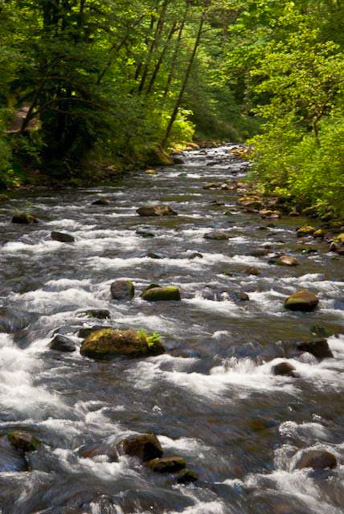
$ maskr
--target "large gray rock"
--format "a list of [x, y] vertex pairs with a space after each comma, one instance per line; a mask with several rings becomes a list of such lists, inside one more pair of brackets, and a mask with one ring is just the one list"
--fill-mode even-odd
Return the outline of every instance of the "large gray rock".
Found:
[[75, 241], [75, 238], [69, 234], [55, 231], [51, 232], [51, 237], [53, 240], [65, 243], [71, 243]]

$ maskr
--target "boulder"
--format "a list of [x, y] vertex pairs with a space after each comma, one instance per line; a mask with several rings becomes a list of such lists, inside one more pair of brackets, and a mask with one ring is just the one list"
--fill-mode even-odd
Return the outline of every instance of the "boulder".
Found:
[[34, 216], [27, 213], [21, 212], [14, 212], [12, 218], [12, 223], [19, 224], [27, 224], [38, 223], [38, 219]]
[[289, 376], [293, 377], [295, 376], [295, 372], [296, 370], [294, 366], [287, 362], [282, 362], [278, 364], [274, 366], [273, 366], [271, 370], [274, 375], [279, 376]]
[[301, 343], [297, 345], [297, 349], [303, 352], [307, 352], [315, 356], [318, 360], [322, 360], [328, 358], [334, 358], [333, 354], [329, 347], [327, 340], [325, 338], [321, 338], [313, 341], [305, 342]]
[[312, 235], [316, 232], [316, 230], [313, 226], [307, 225], [304, 226], [297, 229], [297, 237], [300, 237]]
[[172, 156], [173, 162], [176, 165], [181, 165], [185, 163], [185, 162], [182, 158], [178, 157]]
[[249, 295], [247, 293], [243, 292], [239, 292], [237, 296], [240, 301], [249, 301], [250, 299]]
[[226, 233], [217, 231], [214, 231], [207, 233], [204, 235], [204, 239], [220, 241], [227, 240], [229, 239], [229, 235]]
[[315, 310], [319, 304], [319, 300], [316, 295], [311, 292], [307, 290], [300, 290], [295, 293], [287, 298], [284, 303], [285, 308], [292, 311], [311, 312]]
[[166, 205], [157, 205], [155, 206], [145, 206], [140, 208], [136, 211], [139, 215], [144, 217], [147, 216], [166, 216], [177, 215], [177, 212], [176, 212], [170, 207]]
[[152, 471], [159, 473], [176, 473], [186, 468], [186, 463], [183, 458], [179, 457], [171, 456], [173, 457], [158, 458], [148, 461], [145, 466], [149, 467]]
[[156, 173], [156, 170], [152, 169], [147, 169], [143, 172], [146, 174], [151, 175], [156, 175], [157, 171]]
[[278, 257], [276, 261], [276, 264], [283, 266], [285, 266], [294, 267], [299, 265], [299, 263], [295, 257], [290, 256], [286, 255], [281, 255], [283, 256]]
[[59, 334], [57, 334], [52, 340], [49, 344], [49, 348], [52, 350], [62, 352], [71, 353], [75, 351], [76, 350], [76, 346], [74, 342], [70, 339], [69, 338]]
[[183, 469], [178, 473], [176, 477], [178, 485], [179, 484], [187, 484], [192, 483], [198, 480], [199, 479], [196, 473], [191, 469]]
[[337, 242], [340, 244], [344, 245], [344, 233], [341, 233], [337, 235], [335, 239], [336, 239], [336, 243]]
[[113, 299], [115, 300], [124, 301], [128, 301], [133, 299], [135, 294], [135, 288], [133, 282], [129, 280], [118, 280], [111, 284], [111, 294]]
[[10, 431], [7, 435], [9, 441], [12, 446], [18, 450], [21, 450], [25, 452], [31, 452], [36, 450], [42, 444], [36, 437], [31, 434], [27, 432], [21, 431]]
[[75, 241], [75, 238], [69, 234], [60, 232], [53, 231], [52, 233], [51, 231], [51, 237], [53, 240], [65, 243], [71, 243]]
[[310, 449], [303, 452], [301, 456], [296, 463], [296, 468], [299, 469], [307, 468], [311, 468], [316, 471], [324, 470], [328, 468], [332, 469], [337, 466], [337, 459], [333, 454], [326, 450], [314, 449]]
[[81, 315], [86, 316], [90, 318], [103, 319], [109, 319], [110, 317], [110, 311], [106, 309], [90, 309], [88, 310], [82, 311], [77, 314]]
[[154, 334], [153, 335], [147, 334], [143, 331], [125, 330], [120, 330], [109, 328], [105, 328], [89, 335], [82, 343], [80, 351], [81, 355], [91, 358], [101, 360], [108, 360], [119, 357], [136, 358], [143, 358], [160, 355], [166, 351], [158, 335]]
[[175, 286], [166, 286], [164, 287], [155, 287], [147, 288], [141, 295], [143, 300], [151, 302], [166, 301], [181, 301], [181, 296], [179, 288]]
[[92, 202], [92, 205], [99, 206], [108, 206], [110, 203], [109, 199], [105, 198], [100, 198]]
[[123, 441], [121, 445], [124, 453], [129, 456], [139, 458], [143, 462], [147, 462], [162, 457], [163, 451], [160, 442], [154, 434], [146, 434], [144, 435], [131, 437]]

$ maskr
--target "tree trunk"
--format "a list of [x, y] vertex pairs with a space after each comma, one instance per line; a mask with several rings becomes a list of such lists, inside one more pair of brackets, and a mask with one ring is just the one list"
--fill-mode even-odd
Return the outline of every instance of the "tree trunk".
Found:
[[162, 146], [165, 147], [171, 132], [174, 123], [177, 117], [179, 108], [182, 102], [185, 91], [190, 75], [196, 54], [201, 40], [203, 28], [206, 18], [206, 10], [204, 10], [201, 17], [197, 35], [193, 50], [189, 61], [181, 87], [178, 98], [171, 116], [165, 135], [162, 141]]
[[168, 37], [166, 41], [163, 49], [157, 62], [148, 85], [147, 91], [147, 95], [149, 95], [150, 94], [152, 90], [159, 72], [160, 68], [162, 64], [171, 40], [176, 29], [177, 22], [174, 22], [169, 33]]
[[172, 57], [170, 71], [168, 76], [166, 85], [163, 97], [164, 102], [169, 92], [172, 81], [173, 80], [179, 54], [180, 46], [183, 32], [190, 6], [189, 1], [187, 4], [177, 38], [175, 50]]

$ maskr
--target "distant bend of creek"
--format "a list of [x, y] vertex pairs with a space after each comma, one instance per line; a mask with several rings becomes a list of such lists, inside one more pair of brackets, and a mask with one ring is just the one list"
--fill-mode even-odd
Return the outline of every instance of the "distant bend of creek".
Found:
[[[139, 171], [114, 187], [28, 193], [0, 206], [0, 508], [1, 514], [176, 514], [342, 514], [344, 510], [344, 415], [343, 257], [331, 254], [326, 245], [311, 238], [296, 238], [296, 227], [310, 221], [300, 217], [265, 220], [240, 208], [236, 191], [203, 189], [206, 183], [245, 179], [248, 164], [230, 157], [230, 146], [183, 154], [184, 164], [158, 170], [154, 176]], [[163, 335], [167, 353], [147, 359], [96, 361], [80, 355], [78, 329], [96, 324], [119, 328], [143, 329]], [[147, 433], [156, 433], [166, 455], [182, 456], [198, 477], [198, 482], [179, 485], [171, 474], [154, 473], [136, 458], [120, 454], [117, 460], [111, 459], [111, 450], [127, 437]], [[310, 354], [295, 352], [295, 344], [310, 337], [311, 326], [321, 326], [330, 332], [328, 343], [333, 356], [320, 361]], [[299, 455], [310, 449], [326, 450], [336, 457], [337, 465], [332, 469], [299, 469], [295, 464]], [[145, 302], [139, 294], [151, 283], [179, 285], [183, 299], [179, 302]], [[319, 307], [309, 314], [285, 310], [284, 299], [299, 289], [307, 289], [319, 296]], [[42, 442], [35, 451], [23, 453], [9, 445], [7, 434], [13, 430], [28, 432]], [[131, 302], [117, 302], [110, 297], [110, 284], [120, 278], [133, 280], [137, 293]], [[179, 216], [141, 217], [135, 212], [139, 207], [159, 203], [170, 205]], [[71, 338], [78, 348], [73, 354], [54, 351], [47, 347], [56, 331]], [[29, 210], [39, 218], [39, 224], [17, 225], [10, 222], [14, 210]], [[300, 264], [292, 268], [268, 263], [275, 252], [295, 256]], [[79, 313], [88, 309], [109, 309], [110, 320], [89, 319]], [[273, 375], [272, 367], [286, 361], [296, 368], [293, 376]], [[51, 240], [51, 231], [67, 232], [76, 238], [72, 245]], [[229, 240], [208, 240], [203, 236], [212, 231], [228, 231]], [[110, 199], [108, 205], [91, 205], [100, 198]], [[146, 230], [155, 237], [143, 237]]]

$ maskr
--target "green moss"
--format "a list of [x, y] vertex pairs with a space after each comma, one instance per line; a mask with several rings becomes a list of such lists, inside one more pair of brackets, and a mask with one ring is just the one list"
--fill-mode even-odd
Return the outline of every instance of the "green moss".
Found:
[[168, 286], [164, 287], [155, 287], [145, 290], [142, 295], [142, 299], [146, 301], [154, 302], [161, 301], [180, 301], [181, 297], [179, 288], [175, 286]]
[[161, 341], [159, 334], [148, 335], [144, 330], [137, 331], [131, 330], [118, 330], [107, 328], [101, 330], [94, 332], [88, 336], [82, 344], [80, 351], [82, 355], [95, 359], [106, 360], [119, 357], [138, 358], [159, 355], [166, 351]]

